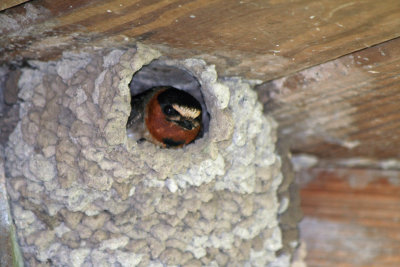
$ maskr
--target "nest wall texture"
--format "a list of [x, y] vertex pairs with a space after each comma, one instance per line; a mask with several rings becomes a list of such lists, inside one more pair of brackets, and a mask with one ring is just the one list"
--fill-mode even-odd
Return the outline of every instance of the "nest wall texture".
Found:
[[218, 79], [214, 68], [199, 60], [167, 61], [163, 63], [184, 69], [198, 79], [211, 118], [208, 131], [202, 138], [182, 149], [161, 149], [148, 142], [140, 143], [126, 136], [126, 122], [130, 112], [130, 93], [128, 85], [133, 76], [142, 66], [161, 56], [157, 51], [138, 44], [136, 49], [114, 50], [97, 50], [90, 53], [65, 53], [60, 60], [51, 62], [33, 62], [34, 68], [24, 69], [18, 84], [20, 91], [19, 96], [23, 101], [20, 106], [20, 120], [10, 137], [5, 151], [6, 157], [7, 189], [23, 255], [28, 266], [278, 266], [285, 266], [289, 262], [277, 259], [276, 253], [282, 246], [278, 215], [286, 209], [279, 206], [277, 191], [282, 179], [280, 158], [275, 151], [277, 125], [271, 117], [263, 115], [261, 106], [250, 84], [238, 78]]

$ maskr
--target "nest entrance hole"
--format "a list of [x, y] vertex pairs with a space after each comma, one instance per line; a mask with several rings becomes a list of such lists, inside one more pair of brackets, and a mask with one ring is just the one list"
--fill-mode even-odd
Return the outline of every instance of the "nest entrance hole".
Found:
[[129, 84], [130, 92], [132, 97], [152, 88], [158, 86], [171, 86], [189, 93], [198, 100], [202, 107], [202, 117], [203, 127], [200, 133], [196, 139], [200, 138], [208, 131], [209, 127], [210, 116], [208, 112], [202, 92], [201, 85], [198, 79], [188, 70], [186, 70], [180, 67], [168, 65], [160, 60], [154, 60], [149, 64], [144, 66], [134, 74], [130, 83]]

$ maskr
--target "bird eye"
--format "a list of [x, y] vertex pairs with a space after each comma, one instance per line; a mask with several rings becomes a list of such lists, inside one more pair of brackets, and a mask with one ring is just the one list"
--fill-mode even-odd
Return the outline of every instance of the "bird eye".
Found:
[[190, 121], [186, 120], [182, 120], [177, 122], [180, 126], [184, 128], [184, 129], [191, 130], [195, 127], [193, 123]]
[[170, 105], [166, 105], [168, 106], [165, 106], [163, 110], [166, 115], [170, 116], [179, 115], [177, 111]]

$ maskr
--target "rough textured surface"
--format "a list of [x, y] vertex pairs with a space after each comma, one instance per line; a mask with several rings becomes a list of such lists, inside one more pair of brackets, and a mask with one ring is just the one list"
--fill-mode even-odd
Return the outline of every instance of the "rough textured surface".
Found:
[[299, 239], [299, 234], [298, 223], [302, 220], [303, 216], [300, 206], [300, 199], [298, 186], [295, 182], [295, 173], [296, 169], [292, 166], [293, 157], [289, 151], [289, 144], [286, 139], [280, 136], [278, 140], [278, 152], [281, 156], [282, 164], [281, 170], [284, 175], [284, 179], [281, 184], [278, 190], [278, 195], [280, 203], [279, 214], [279, 221], [282, 232], [282, 236], [283, 246], [279, 253], [281, 258], [290, 258], [290, 256], [294, 255], [294, 259], [299, 265], [302, 261], [300, 255], [302, 251], [298, 251], [300, 246]]
[[4, 145], [7, 141], [10, 134], [14, 129], [19, 117], [18, 114], [19, 107], [16, 103], [18, 91], [18, 87], [17, 84], [19, 76], [19, 70], [10, 70], [10, 68], [6, 66], [0, 66], [0, 143]]
[[4, 168], [4, 158], [3, 151], [4, 149], [2, 145], [0, 145], [0, 208], [0, 266], [23, 266], [23, 260], [16, 239], [15, 226], [14, 226], [10, 212], [6, 188], [6, 182]]
[[12, 84], [17, 88], [15, 78], [18, 71], [11, 71], [9, 67], [5, 66], [0, 66], [0, 266], [20, 266], [23, 261], [16, 241], [15, 230], [11, 217], [6, 188], [6, 182], [4, 168], [4, 145], [18, 120], [18, 109], [17, 105], [11, 107], [10, 105], [17, 96], [11, 97], [10, 91], [13, 91]]
[[262, 107], [255, 92], [251, 90], [252, 84], [238, 78], [218, 79], [214, 67], [196, 59], [168, 62], [188, 71], [199, 80], [211, 120], [208, 132], [194, 144], [178, 150], [161, 149], [148, 142], [139, 144], [127, 137], [125, 126], [130, 110], [130, 94], [128, 85], [134, 73], [160, 55], [157, 51], [138, 45], [137, 49], [125, 50], [99, 50], [92, 53], [64, 53], [62, 60], [51, 62], [32, 62], [34, 69], [23, 69], [19, 82], [21, 103], [20, 110], [20, 121], [10, 137], [6, 150], [7, 185], [20, 242], [24, 256], [30, 266], [62, 265], [75, 266], [170, 266], [179, 264], [185, 266], [289, 266], [290, 255], [276, 259], [276, 252], [282, 248], [281, 230], [278, 221], [278, 214], [286, 210], [288, 206], [279, 206], [277, 191], [282, 181], [281, 161], [275, 150], [276, 124], [271, 118], [262, 114]]
[[10, 230], [11, 224], [11, 219], [9, 216], [9, 209], [7, 197], [6, 192], [5, 180], [3, 160], [3, 155], [0, 155], [0, 266], [10, 266], [12, 263], [12, 254]]

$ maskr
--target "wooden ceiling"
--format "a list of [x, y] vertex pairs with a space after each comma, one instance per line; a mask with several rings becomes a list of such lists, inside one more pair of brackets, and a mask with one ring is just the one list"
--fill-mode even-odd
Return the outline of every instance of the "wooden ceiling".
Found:
[[0, 11], [13, 7], [28, 1], [29, 0], [2, 0], [4, 1], [0, 2]]
[[261, 85], [259, 89], [265, 110], [272, 112], [275, 118], [280, 122], [282, 137], [290, 139], [293, 152], [312, 154], [322, 158], [338, 158], [359, 157], [383, 159], [400, 157], [400, 38], [367, 49], [356, 52], [338, 59]]
[[[360, 157], [387, 158], [400, 156], [400, 93], [399, 77], [400, 41], [396, 38], [400, 36], [400, 0], [360, 0], [356, 1], [306, 0], [157, 0], [71, 0], [67, 1], [33, 0], [26, 4], [13, 7], [0, 12], [0, 64], [23, 59], [54, 59], [67, 49], [94, 46], [120, 46], [133, 45], [137, 40], [159, 47], [168, 57], [181, 58], [192, 56], [202, 58], [215, 65], [220, 75], [232, 75], [265, 81], [258, 89], [267, 113], [271, 111], [280, 123], [282, 135], [292, 142], [293, 151], [300, 153], [308, 153], [327, 158]], [[12, 6], [13, 0], [2, 0], [2, 6]]]
[[[138, 39], [153, 44], [164, 44], [174, 48], [180, 48], [182, 53], [208, 54], [210, 59], [214, 56], [223, 74], [238, 75], [266, 80], [284, 76], [307, 67], [313, 66], [400, 36], [400, 2], [396, 0], [385, 0], [381, 1], [369, 0], [356, 1], [306, 0], [289, 1], [285, 0], [158, 0], [77, 0], [63, 1], [38, 0], [29, 2], [28, 6], [19, 6], [5, 11], [2, 15], [14, 18], [17, 25], [3, 25], [3, 34], [0, 44], [6, 50], [0, 55], [0, 60], [8, 60], [17, 54], [35, 58], [58, 53], [67, 47], [94, 40], [103, 40], [111, 37], [122, 36]], [[26, 17], [18, 21], [20, 15]]]

